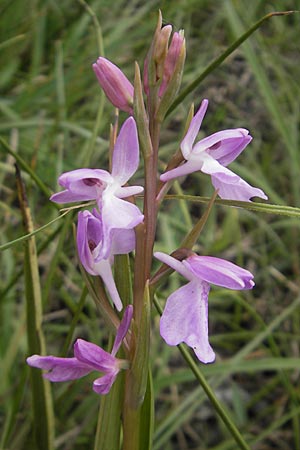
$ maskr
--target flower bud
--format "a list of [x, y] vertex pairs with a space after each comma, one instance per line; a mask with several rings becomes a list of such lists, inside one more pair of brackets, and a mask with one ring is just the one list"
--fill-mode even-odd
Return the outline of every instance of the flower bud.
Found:
[[[178, 61], [182, 72], [183, 66], [180, 60], [181, 53], [185, 48], [185, 42], [183, 30], [182, 29], [179, 33], [177, 32], [174, 33], [172, 39], [165, 61], [163, 75], [163, 80], [159, 92], [160, 97], [162, 96], [166, 89], [175, 71]], [[185, 57], [185, 51], [184, 52]]]
[[105, 58], [99, 57], [96, 63], [93, 64], [93, 69], [101, 86], [111, 103], [116, 107], [130, 114], [133, 114], [133, 94], [134, 90], [133, 86], [127, 78], [119, 68], [115, 65]]
[[154, 96], [158, 96], [158, 100], [160, 104], [156, 116], [158, 120], [162, 120], [173, 101], [179, 89], [181, 82], [186, 53], [184, 34], [183, 30], [174, 33], [169, 46], [169, 42], [172, 31], [172, 25], [167, 25], [162, 28], [162, 20], [161, 13], [159, 13], [158, 21], [151, 46], [144, 63], [144, 73], [143, 80], [145, 93], [149, 98], [151, 89], [153, 89]]
[[154, 47], [153, 54], [153, 58], [156, 65], [156, 79], [162, 79], [164, 72], [165, 62], [168, 52], [168, 44], [170, 36], [172, 31], [172, 25], [167, 25], [161, 29], [157, 36], [157, 38]]
[[163, 80], [159, 90], [159, 95], [161, 98], [160, 104], [157, 112], [156, 117], [161, 122], [175, 98], [180, 88], [186, 55], [184, 33], [182, 29], [179, 33], [174, 33], [174, 35], [169, 49], [165, 63], [164, 74]]

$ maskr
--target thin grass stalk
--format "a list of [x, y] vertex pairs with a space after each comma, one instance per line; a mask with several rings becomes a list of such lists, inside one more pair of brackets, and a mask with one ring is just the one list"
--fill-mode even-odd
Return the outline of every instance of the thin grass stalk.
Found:
[[[2, 137], [0, 137], [0, 143], [6, 152], [13, 156], [20, 167], [29, 174], [32, 179], [47, 198], [48, 200], [49, 196], [50, 198], [51, 192], [48, 188], [43, 182], [30, 167], [22, 157], [12, 149]], [[50, 203], [57, 209], [59, 209], [58, 205], [54, 203]]]
[[[45, 354], [45, 349], [44, 338], [42, 330], [42, 300], [35, 240], [33, 235], [25, 244], [25, 254], [24, 265], [25, 285], [27, 329], [28, 350], [29, 354]], [[39, 370], [30, 368], [33, 409], [33, 423], [36, 448], [40, 450], [52, 450], [54, 446], [54, 417], [51, 392], [49, 381], [44, 378]], [[18, 167], [16, 165], [17, 171], [17, 184], [18, 196], [25, 229], [28, 232], [32, 232], [33, 226], [30, 210], [27, 199], [24, 185], [23, 185]]]

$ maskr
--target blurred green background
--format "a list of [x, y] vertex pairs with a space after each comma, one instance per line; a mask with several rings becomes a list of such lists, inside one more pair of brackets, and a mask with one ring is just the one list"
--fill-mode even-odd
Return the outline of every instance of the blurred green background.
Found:
[[[211, 342], [217, 354], [217, 363], [202, 368], [208, 380], [253, 449], [300, 449], [299, 345], [300, 341], [299, 250], [299, 219], [259, 213], [216, 205], [196, 247], [198, 253], [226, 258], [246, 267], [255, 274], [256, 287], [252, 292], [235, 293], [213, 288], [210, 298], [210, 328]], [[109, 125], [115, 119], [112, 107], [105, 98], [97, 136], [92, 137], [101, 100], [101, 91], [90, 65], [98, 58], [96, 30], [91, 17], [78, 0], [0, 0], [0, 135], [29, 166], [51, 192], [58, 190], [57, 177], [61, 172], [82, 167], [83, 163], [92, 167], [107, 168]], [[203, 136], [225, 128], [242, 127], [249, 129], [254, 139], [250, 146], [230, 167], [249, 182], [267, 192], [270, 203], [300, 207], [300, 151], [299, 147], [300, 85], [300, 14], [272, 17], [200, 85], [168, 118], [163, 127], [160, 153], [162, 165], [177, 150], [190, 104], [198, 106], [204, 97], [211, 101], [201, 132]], [[192, 81], [239, 36], [265, 14], [277, 10], [300, 9], [300, 1], [231, 1], [185, 0], [171, 1], [100, 0], [89, 2], [100, 23], [105, 56], [119, 66], [132, 81], [135, 60], [142, 66], [156, 24], [158, 8], [162, 10], [164, 22], [172, 24], [174, 30], [184, 29], [187, 43], [187, 57], [183, 87]], [[175, 450], [194, 449], [235, 449], [236, 445], [212, 409], [177, 350], [166, 346], [160, 338], [158, 329], [159, 317], [153, 312], [152, 358], [156, 404], [156, 418], [153, 449]], [[28, 449], [32, 414], [28, 369], [25, 364], [27, 353], [23, 269], [24, 257], [23, 245], [19, 244], [1, 252], [0, 311], [0, 362], [1, 366], [0, 405], [1, 449]], [[67, 349], [70, 323], [77, 311], [84, 284], [77, 266], [72, 227], [64, 227], [61, 219], [36, 235], [44, 310], [44, 330], [48, 354], [58, 355]], [[57, 449], [87, 449], [93, 447], [99, 399], [92, 391], [90, 379], [85, 378], [76, 382], [53, 385]], [[0, 142], [0, 245], [25, 234], [16, 193], [14, 159]], [[204, 210], [204, 205], [175, 200], [164, 202], [161, 210], [156, 249], [172, 252]], [[22, 171], [35, 228], [41, 227], [57, 216], [57, 210], [29, 175]], [[101, 345], [107, 343], [107, 334], [91, 300], [87, 297], [72, 338], [80, 336]], [[209, 177], [195, 173], [173, 192], [209, 196], [212, 192]], [[174, 275], [158, 294], [162, 303], [170, 291], [182, 282]], [[142, 170], [135, 177], [140, 181]], [[120, 112], [120, 122], [126, 117]]]

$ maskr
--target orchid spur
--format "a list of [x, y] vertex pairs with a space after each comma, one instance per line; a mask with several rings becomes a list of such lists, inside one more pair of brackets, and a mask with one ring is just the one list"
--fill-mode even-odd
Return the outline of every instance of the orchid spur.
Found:
[[182, 154], [186, 161], [181, 165], [161, 175], [160, 179], [164, 182], [180, 176], [189, 174], [199, 170], [211, 176], [212, 184], [218, 191], [219, 196], [223, 199], [246, 201], [255, 196], [267, 199], [267, 197], [263, 191], [250, 185], [237, 175], [228, 169], [227, 165], [237, 158], [240, 153], [245, 149], [252, 139], [247, 130], [242, 128], [230, 129], [217, 132], [201, 140], [194, 144], [208, 106], [208, 100], [204, 99], [198, 111], [191, 121], [189, 128], [184, 138], [181, 143], [181, 148]]
[[129, 368], [129, 361], [116, 358], [116, 355], [129, 329], [133, 313], [132, 305], [129, 305], [125, 310], [122, 320], [118, 329], [111, 353], [107, 352], [98, 346], [82, 339], [77, 339], [74, 345], [74, 357], [70, 358], [65, 358], [61, 357], [33, 355], [27, 358], [27, 364], [33, 367], [41, 369], [48, 370], [43, 376], [53, 382], [58, 382], [74, 380], [82, 377], [93, 371], [98, 371], [105, 374], [101, 377], [97, 378], [93, 383], [93, 390], [97, 393], [103, 395], [109, 392], [120, 370]]
[[115, 144], [112, 161], [112, 170], [110, 174], [107, 170], [83, 168], [64, 173], [59, 178], [59, 184], [66, 189], [51, 196], [51, 200], [57, 203], [65, 203], [89, 200], [96, 200], [98, 206], [101, 214], [103, 231], [103, 238], [100, 257], [106, 260], [109, 256], [112, 238], [111, 235], [114, 229], [132, 229], [144, 220], [144, 216], [136, 205], [122, 199], [141, 193], [144, 190], [142, 186], [124, 186], [137, 170], [139, 162], [139, 147], [136, 124], [134, 119], [130, 117], [124, 123], [120, 131]]
[[234, 290], [239, 290], [252, 289], [254, 285], [253, 276], [250, 272], [228, 261], [218, 258], [193, 254], [181, 262], [171, 256], [157, 251], [154, 256], [158, 259], [172, 268], [186, 278], [189, 282], [177, 290], [168, 297], [160, 322], [160, 333], [168, 345], [174, 346], [184, 342], [193, 349], [198, 359], [204, 363], [209, 363], [214, 361], [215, 355], [209, 343], [208, 336], [208, 296], [210, 288], [210, 283]]

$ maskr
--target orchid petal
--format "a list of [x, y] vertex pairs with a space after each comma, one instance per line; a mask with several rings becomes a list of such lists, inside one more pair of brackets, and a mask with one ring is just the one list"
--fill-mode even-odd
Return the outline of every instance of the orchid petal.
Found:
[[[252, 136], [249, 135], [249, 131], [245, 129], [237, 129], [233, 130], [226, 130], [221, 133], [229, 132], [225, 139], [224, 133], [221, 141], [217, 142], [208, 148], [206, 151], [217, 160], [224, 166], [226, 166], [236, 159], [242, 152], [246, 147], [252, 140]], [[230, 132], [235, 132], [236, 136], [229, 137]], [[215, 133], [216, 135], [219, 133]]]
[[86, 271], [93, 275], [97, 275], [97, 273], [94, 269], [95, 258], [90, 248], [90, 243], [95, 246], [102, 242], [102, 224], [99, 218], [95, 216], [88, 211], [78, 212], [77, 239], [77, 243], [78, 253], [80, 260]]
[[98, 394], [102, 395], [106, 395], [110, 390], [116, 378], [119, 371], [120, 370], [116, 370], [108, 373], [101, 377], [96, 379], [93, 383], [93, 390]]
[[222, 173], [223, 179], [227, 179], [228, 181], [237, 180], [239, 177], [229, 169], [220, 164], [218, 161], [206, 152], [201, 153], [201, 155], [192, 155], [189, 162], [194, 162], [194, 165], [198, 159], [202, 164], [201, 170], [202, 172], [210, 175]]
[[[216, 190], [218, 188], [218, 194], [221, 198], [231, 200], [250, 201], [250, 198], [257, 196], [267, 200], [267, 197], [261, 189], [255, 188], [250, 185], [237, 175], [227, 168], [222, 165], [215, 159], [204, 151], [201, 155], [201, 159], [203, 163], [201, 170], [203, 172], [211, 175], [212, 183]], [[197, 158], [194, 154], [190, 161]]]
[[107, 184], [111, 184], [113, 180], [112, 176], [107, 171], [99, 169], [84, 169], [86, 168], [63, 173], [58, 180], [60, 185], [66, 188], [66, 190], [54, 194], [49, 198], [56, 203], [65, 203], [90, 200], [94, 200], [98, 198]]
[[192, 255], [183, 261], [184, 266], [192, 272], [199, 280], [203, 280], [209, 283], [235, 290], [252, 289], [254, 285], [252, 273], [228, 261], [218, 258], [207, 256]]
[[111, 254], [114, 255], [121, 254], [125, 254], [129, 253], [135, 249], [135, 231], [132, 229], [113, 229], [111, 235], [112, 241], [111, 250]]
[[86, 364], [93, 368], [93, 370], [104, 372], [110, 371], [116, 364], [116, 358], [98, 346], [82, 339], [77, 339], [74, 345], [74, 354], [77, 359], [82, 363]]
[[123, 228], [124, 229], [131, 229], [143, 221], [144, 216], [143, 215], [137, 206], [124, 200], [118, 198], [112, 195], [103, 195], [102, 213], [104, 241], [103, 240], [102, 258], [108, 258], [111, 247], [111, 233], [113, 229]]
[[112, 177], [121, 185], [125, 184], [137, 170], [139, 163], [139, 146], [137, 130], [135, 120], [131, 117], [124, 122], [117, 138], [114, 148], [112, 162]]
[[113, 303], [118, 311], [121, 311], [123, 306], [115, 283], [110, 262], [108, 259], [103, 259], [94, 264], [94, 270], [96, 274], [100, 275], [104, 283]]
[[208, 301], [209, 285], [205, 282], [201, 282], [191, 281], [186, 285], [175, 291], [167, 300], [165, 308], [160, 321], [160, 333], [168, 345], [177, 345], [184, 342], [193, 349], [198, 359], [206, 364], [214, 361], [215, 355], [208, 341]]
[[118, 329], [113, 347], [112, 352], [111, 351], [112, 356], [115, 356], [118, 351], [120, 347], [122, 342], [126, 335], [130, 326], [131, 321], [133, 316], [133, 307], [132, 305], [128, 305], [125, 310], [122, 320]]
[[178, 260], [171, 256], [161, 252], [155, 252], [154, 254], [155, 258], [156, 258], [176, 271], [189, 280], [193, 280], [193, 277], [190, 272], [181, 261]]
[[177, 167], [166, 172], [160, 176], [160, 180], [164, 182], [168, 181], [175, 178], [182, 176], [187, 175], [202, 169], [203, 161], [199, 158], [191, 158], [191, 159], [185, 162], [181, 165]]
[[106, 183], [111, 183], [111, 177], [110, 173], [105, 170], [101, 169], [81, 168], [82, 169], [77, 169], [61, 174], [58, 179], [58, 183], [63, 187], [67, 188], [71, 185], [79, 180], [89, 179], [93, 179], [105, 182]]
[[188, 160], [195, 140], [199, 131], [204, 117], [208, 106], [208, 100], [204, 99], [201, 104], [200, 108], [191, 121], [189, 128], [184, 138], [181, 143], [181, 150], [184, 158]]
[[34, 355], [27, 358], [28, 365], [41, 369], [49, 370], [51, 372], [43, 374], [43, 376], [51, 381], [55, 382], [59, 382], [72, 380], [80, 378], [84, 376], [93, 370], [93, 367], [88, 364], [84, 363], [80, 361], [76, 358], [65, 358], [50, 356], [44, 356]]
[[142, 193], [144, 189], [142, 186], [127, 186], [125, 187], [120, 187], [115, 190], [114, 194], [119, 198], [125, 198]]
[[218, 160], [221, 164], [226, 166], [231, 162], [244, 150], [247, 145], [251, 142], [252, 138], [249, 134], [248, 130], [241, 128], [235, 129], [229, 129], [217, 132], [209, 136], [204, 138], [197, 143], [193, 148], [193, 154], [198, 154], [204, 151], [211, 155], [214, 159]]
[[65, 190], [54, 194], [50, 197], [50, 200], [56, 203], [60, 204], [78, 202], [93, 200], [95, 199], [95, 197], [94, 193], [90, 192], [76, 193], [70, 192], [69, 190]]
[[135, 226], [143, 221], [144, 216], [136, 205], [125, 200], [120, 199], [114, 196], [109, 195], [105, 196], [104, 194], [103, 199], [103, 206], [102, 213], [103, 223], [103, 227], [108, 224], [108, 229], [117, 228], [123, 228], [127, 229], [134, 228]]
[[236, 175], [230, 179], [223, 174], [225, 173], [214, 173], [211, 177], [213, 186], [218, 190], [218, 195], [223, 199], [245, 201], [249, 201], [253, 197], [259, 197], [266, 200], [268, 199], [267, 195], [260, 189], [252, 186], [245, 181], [241, 178]]

